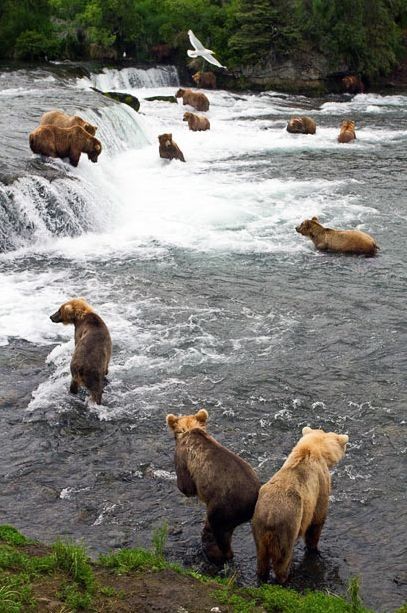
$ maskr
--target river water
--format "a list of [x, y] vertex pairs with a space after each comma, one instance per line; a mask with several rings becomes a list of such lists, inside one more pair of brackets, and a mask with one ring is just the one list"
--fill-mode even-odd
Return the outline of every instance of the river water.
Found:
[[[302, 544], [297, 545], [291, 585], [345, 592], [349, 576], [360, 576], [365, 602], [380, 611], [392, 611], [406, 599], [405, 549], [406, 541], [406, 330], [405, 317], [407, 96], [371, 94], [317, 99], [273, 93], [237, 95], [226, 91], [209, 92], [211, 132], [191, 133], [182, 121], [182, 105], [142, 100], [151, 94], [173, 95], [180, 82], [173, 68], [109, 70], [79, 78], [64, 65], [44, 69], [4, 70], [0, 73], [0, 284], [0, 372], [3, 384], [0, 393], [0, 521], [14, 524], [28, 535], [49, 542], [60, 536], [82, 539], [94, 553], [121, 546], [149, 546], [152, 530], [168, 521], [167, 557], [208, 572], [199, 547], [204, 511], [195, 499], [185, 499], [176, 488], [173, 461], [174, 443], [164, 423], [167, 412], [186, 413], [205, 407], [210, 412], [209, 431], [221, 442], [250, 462], [264, 482], [280, 467], [306, 424], [350, 435], [347, 458], [334, 470], [332, 500], [318, 559], [305, 558]], [[48, 317], [65, 299], [84, 295], [110, 327], [114, 347], [108, 385], [101, 408], [68, 394], [70, 360], [74, 330], [53, 324]], [[96, 165], [83, 156], [76, 170], [60, 160], [42, 160], [30, 153], [27, 137], [43, 112], [54, 107], [77, 112], [97, 124], [104, 149]], [[295, 225], [314, 215], [331, 227], [363, 229], [374, 235], [380, 247], [379, 257], [367, 259], [317, 253], [309, 240], [295, 233]], [[248, 524], [237, 529], [234, 540], [236, 570], [243, 585], [255, 583], [255, 548]], [[316, 136], [290, 135], [284, 130], [288, 117], [303, 112], [317, 119]], [[188, 163], [159, 159], [157, 135], [171, 131]], [[139, 114], [96, 93], [91, 87], [132, 92], [142, 101]], [[350, 146], [336, 143], [340, 120], [350, 117], [356, 121], [357, 141]]]

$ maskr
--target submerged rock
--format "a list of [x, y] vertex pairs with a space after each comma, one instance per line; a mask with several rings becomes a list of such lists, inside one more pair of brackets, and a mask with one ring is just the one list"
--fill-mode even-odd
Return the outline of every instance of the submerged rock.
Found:
[[167, 96], [163, 95], [156, 95], [158, 96], [153, 96], [144, 98], [144, 100], [149, 101], [160, 101], [172, 103], [177, 103], [177, 101], [176, 97], [171, 95]]
[[140, 105], [139, 99], [132, 95], [127, 93], [113, 92], [104, 92], [96, 88], [91, 88], [95, 91], [105, 96], [115, 100], [122, 103], [126, 104], [132, 108], [136, 111], [139, 111]]

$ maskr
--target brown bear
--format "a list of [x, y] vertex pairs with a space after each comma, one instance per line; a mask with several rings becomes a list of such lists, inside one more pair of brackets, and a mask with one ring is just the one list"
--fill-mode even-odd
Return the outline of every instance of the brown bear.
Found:
[[274, 572], [279, 583], [283, 583], [287, 580], [294, 546], [299, 537], [303, 537], [308, 549], [317, 550], [319, 538], [327, 515], [331, 485], [330, 469], [344, 457], [348, 436], [306, 427], [302, 430], [303, 436], [294, 448], [281, 468], [260, 490], [252, 521], [252, 526], [257, 552], [257, 576], [262, 581], [267, 581], [269, 574], [271, 560]]
[[77, 394], [80, 386], [84, 386], [89, 390], [91, 397], [97, 404], [101, 404], [102, 396], [112, 350], [111, 338], [107, 327], [100, 316], [96, 314], [83, 298], [77, 298], [64, 303], [50, 318], [54, 323], [73, 324], [75, 328], [75, 347], [70, 366], [72, 378], [70, 386], [70, 393]]
[[81, 153], [87, 153], [88, 157], [91, 161], [96, 163], [102, 150], [102, 146], [99, 140], [92, 136], [80, 126], [74, 126], [70, 128], [62, 128], [50, 125], [45, 125], [37, 127], [29, 136], [29, 142], [31, 150], [35, 153], [56, 158], [64, 158], [68, 157], [71, 165], [76, 167], [78, 165]]
[[347, 143], [352, 142], [356, 139], [355, 126], [355, 122], [350, 120], [344, 120], [340, 125], [340, 132], [337, 139], [339, 143]]
[[202, 543], [204, 551], [212, 562], [220, 564], [233, 558], [231, 543], [233, 531], [239, 525], [250, 520], [253, 514], [260, 486], [259, 478], [249, 464], [220, 444], [206, 432], [207, 411], [202, 409], [194, 415], [180, 416], [169, 414], [166, 419], [168, 426], [175, 434], [175, 464], [178, 488], [186, 497], [197, 496], [207, 506], [207, 515], [202, 534]]
[[363, 81], [356, 75], [350, 75], [343, 77], [341, 82], [344, 91], [348, 93], [355, 94], [364, 93], [365, 87]]
[[210, 129], [210, 123], [207, 118], [203, 116], [199, 116], [193, 113], [189, 112], [185, 112], [183, 117], [183, 121], [187, 121], [190, 131], [205, 131]]
[[96, 134], [97, 127], [84, 120], [80, 117], [75, 115], [68, 115], [61, 111], [57, 110], [52, 110], [54, 111], [49, 111], [43, 114], [40, 120], [40, 125], [53, 125], [62, 128], [69, 128], [75, 126], [80, 126], [93, 136]]
[[316, 134], [316, 122], [311, 118], [307, 116], [296, 116], [289, 119], [287, 126], [287, 130], [289, 133]]
[[216, 78], [215, 74], [211, 71], [203, 72], [199, 71], [192, 75], [192, 79], [198, 87], [209, 89], [216, 89], [217, 84], [216, 83]]
[[163, 134], [158, 136], [159, 142], [159, 154], [161, 158], [172, 160], [173, 159], [178, 159], [183, 162], [185, 162], [184, 156], [182, 152], [178, 146], [172, 139], [172, 134], [168, 133], [169, 134]]
[[311, 219], [306, 220], [296, 227], [296, 231], [301, 234], [310, 238], [318, 250], [360, 255], [374, 256], [379, 248], [372, 236], [364, 232], [357, 230], [337, 230], [323, 227], [316, 216]]
[[180, 88], [175, 94], [176, 98], [183, 98], [183, 105], [189, 105], [193, 107], [199, 111], [208, 111], [209, 107], [209, 101], [206, 95], [200, 92], [193, 92], [192, 90]]

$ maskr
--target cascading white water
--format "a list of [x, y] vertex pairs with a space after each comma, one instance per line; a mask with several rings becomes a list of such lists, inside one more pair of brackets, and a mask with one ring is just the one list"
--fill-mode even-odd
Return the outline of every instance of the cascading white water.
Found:
[[[93, 87], [103, 91], [120, 90], [126, 90], [140, 88], [165, 87], [175, 87], [179, 86], [179, 79], [177, 69], [173, 66], [158, 66], [146, 70], [133, 67], [125, 68], [120, 70], [116, 69], [104, 68], [102, 73], [96, 73], [91, 75], [90, 80]], [[86, 86], [89, 80], [85, 78], [79, 80], [78, 84]]]

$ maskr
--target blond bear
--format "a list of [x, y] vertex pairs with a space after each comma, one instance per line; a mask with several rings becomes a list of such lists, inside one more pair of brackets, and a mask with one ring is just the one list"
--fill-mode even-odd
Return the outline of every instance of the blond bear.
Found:
[[205, 131], [210, 129], [210, 123], [207, 118], [203, 116], [199, 116], [193, 113], [189, 112], [185, 112], [183, 117], [183, 121], [187, 121], [188, 123], [189, 130], [194, 131]]
[[262, 581], [267, 581], [271, 563], [278, 582], [285, 583], [288, 578], [294, 545], [298, 538], [303, 537], [309, 550], [317, 550], [320, 535], [327, 515], [331, 485], [330, 469], [344, 457], [349, 436], [305, 427], [302, 431], [302, 437], [290, 454], [280, 470], [265, 484], [261, 487], [253, 516], [252, 525], [257, 552], [257, 576]]
[[247, 462], [221, 445], [205, 431], [208, 414], [206, 410], [202, 409], [194, 415], [180, 416], [168, 414], [166, 420], [175, 437], [175, 464], [178, 488], [186, 497], [196, 496], [206, 505], [207, 511], [206, 521], [202, 534], [203, 550], [211, 561], [220, 565], [233, 557], [231, 542], [234, 529], [240, 524], [250, 521], [254, 510], [260, 485], [257, 475]]
[[340, 124], [340, 132], [338, 136], [338, 143], [346, 143], [353, 142], [356, 138], [355, 125], [355, 121], [345, 120]]
[[75, 126], [80, 126], [93, 136], [96, 134], [97, 127], [88, 122], [84, 120], [79, 116], [66, 114], [62, 111], [57, 110], [53, 110], [47, 112], [43, 114], [40, 120], [40, 125], [53, 125], [62, 128], [69, 128]]

